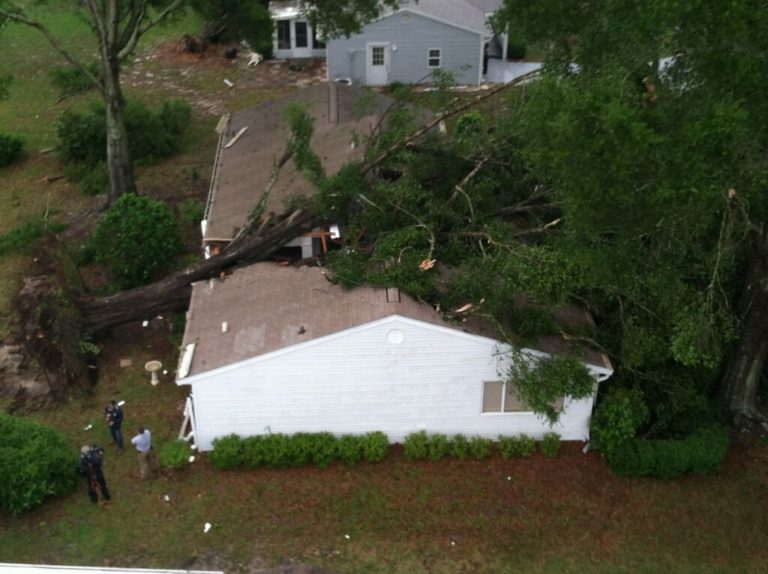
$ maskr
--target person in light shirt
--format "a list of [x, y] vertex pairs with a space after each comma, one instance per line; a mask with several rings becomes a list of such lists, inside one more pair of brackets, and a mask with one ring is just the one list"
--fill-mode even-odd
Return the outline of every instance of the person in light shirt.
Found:
[[140, 477], [143, 481], [148, 478], [154, 466], [154, 454], [151, 439], [151, 432], [143, 426], [138, 427], [138, 434], [131, 439], [131, 443], [135, 446], [138, 452], [138, 456], [140, 473]]

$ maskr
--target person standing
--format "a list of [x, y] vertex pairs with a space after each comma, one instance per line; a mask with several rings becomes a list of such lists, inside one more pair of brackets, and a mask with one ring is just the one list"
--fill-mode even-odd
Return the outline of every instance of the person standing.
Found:
[[111, 435], [114, 442], [118, 447], [118, 454], [122, 454], [124, 450], [124, 442], [121, 427], [123, 419], [123, 409], [112, 399], [105, 409], [106, 417]]
[[86, 478], [89, 498], [94, 503], [99, 502], [100, 499], [107, 503], [112, 499], [106, 483], [102, 468], [103, 452], [101, 448], [84, 445], [81, 449], [81, 456], [79, 468], [79, 473]]
[[151, 432], [143, 426], [138, 427], [138, 434], [131, 439], [131, 443], [135, 446], [138, 452], [139, 467], [141, 480], [148, 478], [154, 464], [154, 456], [151, 439]]

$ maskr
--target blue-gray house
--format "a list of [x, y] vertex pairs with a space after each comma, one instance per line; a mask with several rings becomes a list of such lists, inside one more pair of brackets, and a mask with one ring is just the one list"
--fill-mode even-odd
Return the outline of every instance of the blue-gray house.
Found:
[[483, 82], [484, 62], [494, 35], [488, 23], [488, 5], [501, 4], [501, 0], [406, 0], [395, 10], [387, 11], [378, 19], [366, 25], [360, 33], [347, 38], [327, 39], [328, 80], [349, 79], [353, 84], [384, 85], [394, 82], [411, 83], [428, 83], [432, 81], [434, 72], [440, 70], [451, 73], [457, 84], [470, 85]]

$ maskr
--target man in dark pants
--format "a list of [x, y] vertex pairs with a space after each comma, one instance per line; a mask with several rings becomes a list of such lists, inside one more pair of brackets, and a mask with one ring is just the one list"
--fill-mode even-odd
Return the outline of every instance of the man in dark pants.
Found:
[[103, 501], [110, 501], [111, 497], [104, 476], [102, 466], [102, 460], [103, 450], [97, 447], [93, 447], [86, 445], [81, 448], [81, 456], [79, 468], [79, 473], [86, 478], [89, 498], [94, 503], [99, 502], [99, 491]]
[[123, 417], [123, 412], [121, 407], [112, 399], [105, 409], [106, 417], [109, 427], [110, 433], [115, 444], [117, 444], [119, 450], [118, 453], [122, 454], [124, 447], [123, 438], [121, 428]]

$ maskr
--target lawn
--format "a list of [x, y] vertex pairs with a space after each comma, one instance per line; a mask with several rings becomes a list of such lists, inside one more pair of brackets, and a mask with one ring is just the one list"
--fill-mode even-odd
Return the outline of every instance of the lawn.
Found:
[[[177, 352], [171, 317], [154, 318], [147, 327], [128, 325], [103, 341], [101, 380], [96, 387], [77, 389], [57, 408], [28, 415], [64, 432], [74, 450], [84, 443], [106, 445], [105, 475], [115, 498], [110, 509], [99, 509], [89, 503], [83, 482], [76, 491], [18, 517], [0, 513], [0, 562], [20, 562], [148, 567], [248, 570], [277, 564], [312, 563], [340, 572], [380, 573], [461, 572], [764, 572], [768, 563], [766, 506], [768, 502], [768, 444], [746, 442], [733, 448], [723, 469], [713, 475], [669, 481], [625, 479], [612, 475], [596, 453], [582, 454], [580, 445], [567, 446], [555, 460], [537, 456], [522, 460], [408, 462], [397, 449], [381, 464], [269, 471], [216, 471], [203, 456], [181, 471], [162, 470], [152, 481], [140, 482], [134, 453], [118, 456], [110, 445], [102, 409], [110, 398], [125, 400], [127, 437], [139, 423], [151, 428], [157, 444], [174, 439], [181, 424], [186, 390], [172, 384]], [[181, 154], [163, 163], [138, 169], [140, 191], [176, 204], [186, 197], [204, 199], [216, 144], [214, 129], [220, 112], [264, 101], [287, 89], [261, 70], [247, 70], [212, 56], [200, 58], [177, 54], [173, 43], [184, 31], [197, 30], [200, 23], [190, 16], [150, 35], [125, 70], [126, 94], [156, 104], [168, 97], [185, 97], [193, 105], [194, 121], [184, 138]], [[31, 217], [45, 213], [70, 225], [72, 243], [82, 236], [72, 230], [95, 219], [96, 203], [63, 178], [48, 184], [43, 178], [62, 174], [56, 154], [45, 151], [56, 145], [55, 121], [66, 108], [80, 109], [95, 96], [91, 93], [59, 100], [48, 78], [60, 61], [33, 30], [10, 26], [0, 33], [1, 70], [15, 75], [10, 98], [0, 104], [0, 130], [23, 134], [28, 142], [23, 161], [0, 172], [0, 233], [5, 233]], [[11, 299], [32, 262], [30, 253], [0, 256], [0, 338], [7, 338], [12, 328]], [[86, 55], [93, 50], [78, 19], [53, 11], [47, 17], [56, 31], [72, 40], [75, 52]], [[158, 388], [150, 386], [142, 365], [150, 359], [160, 359], [169, 371]], [[214, 525], [208, 534], [202, 531], [206, 521]], [[233, 90], [224, 85], [224, 79], [237, 83]]]

